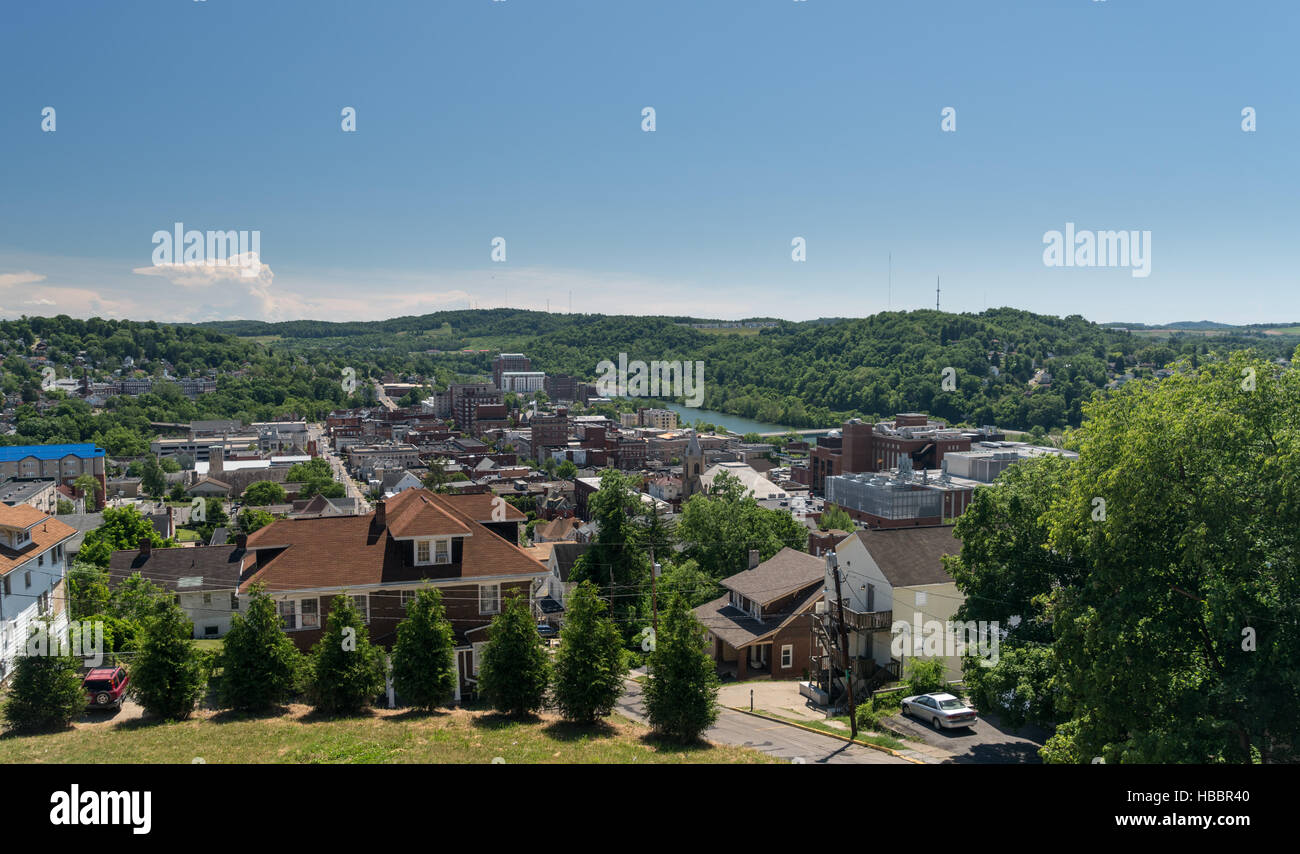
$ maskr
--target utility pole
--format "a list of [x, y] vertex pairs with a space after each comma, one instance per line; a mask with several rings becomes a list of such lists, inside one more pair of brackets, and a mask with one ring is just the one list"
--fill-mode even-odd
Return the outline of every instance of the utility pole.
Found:
[[841, 581], [836, 554], [832, 551], [827, 553], [827, 562], [834, 579], [843, 656], [843, 660], [848, 696], [848, 706], [852, 738], [857, 739], [856, 711], [853, 688], [853, 681], [851, 665], [851, 660], [849, 656], [848, 631], [844, 616], [843, 601], [841, 593]]
[[936, 276], [936, 311], [940, 311], [940, 285], [939, 276]]

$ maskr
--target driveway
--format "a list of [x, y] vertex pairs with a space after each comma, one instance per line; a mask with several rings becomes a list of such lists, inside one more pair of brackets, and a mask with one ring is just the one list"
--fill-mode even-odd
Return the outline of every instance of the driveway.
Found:
[[[714, 726], [703, 734], [706, 739], [716, 743], [749, 747], [791, 762], [806, 764], [880, 764], [911, 765], [907, 761], [887, 753], [723, 708]], [[642, 685], [627, 679], [625, 692], [617, 704], [618, 710], [637, 721], [646, 722], [642, 697]]]
[[1017, 731], [1000, 722], [996, 717], [990, 717], [981, 713], [973, 727], [936, 730], [918, 719], [898, 714], [887, 719], [888, 725], [897, 731], [920, 738], [926, 743], [955, 754], [947, 763], [958, 764], [1011, 764], [1042, 763], [1037, 751], [1051, 734], [1040, 728], [1029, 726]]

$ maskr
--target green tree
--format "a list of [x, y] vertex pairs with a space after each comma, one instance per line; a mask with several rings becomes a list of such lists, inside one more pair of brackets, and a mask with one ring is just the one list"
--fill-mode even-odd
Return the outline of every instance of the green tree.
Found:
[[645, 611], [644, 593], [648, 593], [650, 565], [643, 542], [644, 530], [636, 521], [642, 512], [641, 494], [635, 490], [631, 477], [611, 469], [602, 472], [600, 488], [589, 499], [589, 511], [599, 530], [590, 548], [576, 561], [569, 578], [574, 582], [591, 581], [599, 585], [602, 595], [611, 606], [611, 613], [616, 623], [624, 627], [626, 641], [630, 642], [637, 632]]
[[232, 616], [231, 627], [225, 637], [221, 656], [222, 674], [219, 693], [222, 706], [243, 711], [266, 710], [283, 703], [290, 696], [301, 661], [300, 653], [286, 634], [275, 602], [260, 584], [251, 588], [247, 608]]
[[945, 677], [945, 659], [939, 658], [911, 657], [908, 662], [903, 681], [907, 686], [908, 694], [925, 694], [948, 689]]
[[312, 650], [311, 685], [310, 695], [314, 707], [319, 711], [332, 714], [356, 714], [370, 705], [385, 686], [385, 667], [381, 650], [371, 644], [367, 628], [351, 596], [340, 594], [332, 601], [325, 632]]
[[855, 528], [854, 522], [851, 516], [839, 505], [828, 503], [825, 508], [818, 523], [819, 530], [823, 531], [832, 530], [838, 530], [852, 532]]
[[275, 521], [275, 517], [270, 513], [250, 507], [245, 507], [239, 512], [238, 519], [239, 527], [246, 534], [251, 534], [270, 524]]
[[166, 491], [166, 481], [165, 476], [157, 460], [151, 455], [144, 458], [142, 466], [142, 481], [141, 486], [148, 495], [154, 497], [161, 497]]
[[559, 463], [556, 470], [556, 476], [561, 479], [568, 480], [575, 477], [578, 470], [576, 465], [571, 461], [566, 459]]
[[86, 534], [78, 559], [102, 567], [108, 567], [113, 551], [138, 549], [142, 541], [148, 540], [154, 548], [171, 546], [172, 542], [159, 534], [150, 521], [141, 516], [136, 507], [105, 508], [101, 525]]
[[716, 580], [747, 568], [748, 552], [752, 549], [760, 551], [760, 560], [767, 560], [786, 547], [806, 551], [807, 529], [789, 514], [761, 507], [737, 477], [723, 471], [715, 478], [708, 494], [693, 495], [685, 504], [676, 531], [684, 546], [684, 555], [697, 561], [701, 569]]
[[69, 619], [80, 620], [90, 615], [103, 613], [108, 610], [111, 599], [108, 581], [109, 577], [107, 569], [78, 561], [73, 563], [67, 574], [67, 584], [69, 599]]
[[549, 661], [543, 648], [526, 598], [517, 594], [506, 600], [503, 611], [494, 618], [489, 631], [489, 639], [483, 649], [480, 670], [480, 688], [487, 701], [499, 712], [517, 717], [529, 715], [542, 707], [550, 677]]
[[263, 506], [285, 503], [286, 495], [284, 488], [278, 483], [271, 481], [258, 481], [249, 485], [242, 494], [241, 499], [245, 506]]
[[392, 674], [395, 691], [410, 705], [428, 711], [444, 704], [453, 697], [456, 687], [457, 671], [454, 656], [454, 631], [446, 616], [439, 590], [430, 588], [420, 590], [408, 604], [406, 617], [399, 623], [392, 658]]
[[178, 605], [166, 597], [155, 601], [153, 613], [145, 624], [144, 638], [133, 664], [129, 689], [148, 713], [169, 720], [188, 719], [206, 687], [206, 675], [200, 654], [192, 641], [193, 625]]
[[644, 693], [647, 716], [653, 728], [666, 737], [685, 743], [693, 742], [716, 721], [718, 715], [717, 694], [719, 683], [714, 663], [705, 650], [704, 631], [680, 595], [673, 595], [660, 619], [661, 629], [655, 638], [648, 662], [649, 677]]
[[99, 481], [93, 476], [89, 474], [82, 474], [75, 479], [73, 483], [74, 488], [85, 498], [86, 512], [94, 512], [99, 508], [102, 491]]
[[64, 728], [86, 708], [86, 698], [79, 669], [80, 663], [75, 657], [60, 655], [20, 655], [18, 659], [3, 711], [7, 726], [14, 731], [27, 732]]
[[565, 718], [580, 723], [591, 723], [610, 714], [623, 690], [623, 680], [627, 670], [626, 656], [621, 633], [608, 614], [608, 606], [599, 596], [595, 585], [588, 581], [577, 585], [568, 600], [565, 622], [560, 635], [560, 646], [554, 660], [554, 695], [556, 703]]

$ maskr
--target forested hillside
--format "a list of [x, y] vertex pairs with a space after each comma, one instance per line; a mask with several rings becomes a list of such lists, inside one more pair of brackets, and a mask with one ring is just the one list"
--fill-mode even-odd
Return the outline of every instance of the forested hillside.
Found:
[[[438, 366], [460, 373], [488, 372], [492, 353], [502, 350], [522, 351], [532, 358], [535, 369], [595, 379], [597, 362], [627, 353], [629, 360], [703, 360], [706, 389], [703, 407], [790, 426], [827, 426], [849, 416], [881, 417], [903, 410], [927, 411], [950, 420], [1028, 429], [1036, 425], [1049, 429], [1080, 423], [1080, 405], [1111, 378], [1141, 364], [1163, 366], [1183, 354], [1211, 360], [1231, 351], [1254, 348], [1271, 357], [1290, 357], [1295, 339], [1261, 335], [1181, 336], [1155, 341], [1092, 323], [1077, 315], [1060, 319], [1002, 307], [975, 315], [925, 311], [880, 313], [867, 318], [788, 323], [747, 334], [726, 334], [687, 327], [692, 318], [553, 314], [509, 309], [446, 312], [370, 323], [291, 322], [275, 324], [247, 321], [211, 323], [207, 327], [243, 336], [274, 336], [276, 346], [305, 350], [323, 347], [354, 355], [406, 352], [414, 364], [428, 350], [452, 351], [435, 355]], [[946, 366], [956, 369], [957, 391], [943, 392], [940, 383]], [[1052, 374], [1051, 387], [1028, 388], [1036, 368]]]

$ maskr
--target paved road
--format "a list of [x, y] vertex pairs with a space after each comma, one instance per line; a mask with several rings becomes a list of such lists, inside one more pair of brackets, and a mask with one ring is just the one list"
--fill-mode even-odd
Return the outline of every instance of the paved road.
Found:
[[994, 718], [981, 714], [973, 727], [936, 730], [917, 719], [900, 715], [889, 718], [891, 727], [908, 734], [918, 736], [928, 744], [941, 748], [954, 754], [947, 762], [957, 764], [1006, 764], [1041, 763], [1038, 751], [1048, 734], [1031, 726], [1019, 731], [1013, 730]]
[[[792, 762], [800, 761], [806, 764], [887, 764], [906, 765], [911, 763], [887, 753], [748, 715], [725, 708], [720, 710], [718, 722], [705, 733], [705, 738], [716, 743], [749, 747]], [[628, 679], [625, 692], [617, 705], [621, 712], [639, 721], [645, 722], [641, 685]]]
[[309, 429], [309, 437], [316, 439], [318, 454], [328, 461], [334, 473], [334, 478], [345, 486], [345, 495], [357, 499], [359, 513], [364, 514], [370, 512], [371, 506], [365, 495], [356, 482], [348, 473], [341, 459], [331, 450], [326, 432], [322, 424], [310, 424]]

